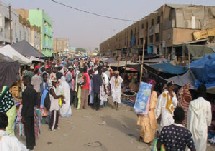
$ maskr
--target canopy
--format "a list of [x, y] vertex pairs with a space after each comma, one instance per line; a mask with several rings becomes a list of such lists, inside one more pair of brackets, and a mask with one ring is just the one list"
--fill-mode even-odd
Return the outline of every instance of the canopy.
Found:
[[204, 45], [186, 45], [186, 46], [188, 50], [191, 54], [193, 58], [194, 59], [198, 59], [207, 54], [209, 54], [213, 53], [213, 49], [208, 47]]
[[206, 56], [198, 60], [194, 61], [190, 64], [190, 68], [193, 73], [194, 74], [196, 79], [197, 79], [195, 85], [197, 88], [200, 83], [204, 83], [205, 84], [207, 88], [214, 87], [215, 85], [215, 53], [213, 53], [211, 54]]
[[22, 55], [9, 45], [7, 45], [5, 46], [0, 48], [0, 54], [4, 54], [3, 55], [8, 57], [14, 60], [15, 61], [17, 61], [22, 64], [27, 64], [31, 63], [31, 60], [27, 58]]
[[17, 76], [19, 72], [19, 68], [20, 66], [18, 62], [11, 62], [5, 61], [1, 61], [0, 64], [0, 87], [5, 86], [11, 87], [13, 83], [17, 81], [17, 77], [19, 76]]
[[32, 46], [26, 41], [24, 41], [26, 40], [22, 41], [12, 44], [12, 47], [21, 54], [27, 57], [31, 57], [31, 56], [39, 58], [44, 56], [43, 55], [42, 53], [41, 53]]
[[191, 87], [191, 89], [195, 89], [195, 78], [193, 74], [189, 69], [186, 73], [180, 76], [181, 75], [178, 75], [168, 79], [165, 80], [169, 82], [172, 81], [173, 81], [173, 83], [179, 86], [183, 86], [188, 83], [190, 83]]
[[8, 57], [3, 55], [3, 54], [0, 53], [0, 62], [6, 62], [4, 61], [9, 62], [13, 62], [13, 60], [12, 59]]
[[178, 75], [176, 74], [182, 74], [186, 72], [187, 70], [187, 68], [182, 66], [175, 66], [170, 63], [162, 63], [158, 64], [148, 65], [153, 68], [154, 68], [154, 69], [164, 73], [174, 74]]

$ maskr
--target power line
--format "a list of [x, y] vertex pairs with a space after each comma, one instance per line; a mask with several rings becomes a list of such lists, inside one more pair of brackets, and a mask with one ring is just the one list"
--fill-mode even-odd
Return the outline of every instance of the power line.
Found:
[[92, 12], [78, 8], [71, 6], [55, 0], [50, 0], [53, 2], [62, 6], [73, 9], [74, 10], [84, 13], [93, 15], [99, 17], [103, 17], [104, 18], [116, 20], [128, 22], [135, 22], [133, 20], [120, 18], [116, 17], [114, 17], [103, 15], [93, 12]]

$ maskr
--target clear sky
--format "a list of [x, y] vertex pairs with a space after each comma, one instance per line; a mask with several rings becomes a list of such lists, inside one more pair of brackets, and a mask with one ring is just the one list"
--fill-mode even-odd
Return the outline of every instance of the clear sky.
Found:
[[[134, 22], [126, 22], [120, 21], [97, 17], [70, 9], [51, 2], [51, 0], [1, 0], [6, 3], [10, 3], [14, 8], [24, 8], [28, 9], [33, 8], [41, 8], [45, 10], [51, 17], [53, 21], [54, 26], [54, 37], [65, 37], [70, 39], [70, 45], [74, 47], [82, 47], [91, 50], [99, 46], [100, 43], [126, 27]], [[190, 4], [213, 5], [215, 6], [215, 0], [55, 0], [61, 2], [62, 2], [71, 6], [86, 10], [104, 15], [121, 18], [124, 18], [132, 20], [138, 20], [142, 18], [155, 10], [165, 3], [172, 3], [181, 4], [186, 3]]]

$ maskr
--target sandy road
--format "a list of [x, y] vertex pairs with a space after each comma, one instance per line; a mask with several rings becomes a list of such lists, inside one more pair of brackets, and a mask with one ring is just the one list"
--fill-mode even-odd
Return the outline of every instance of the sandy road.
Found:
[[90, 108], [83, 110], [77, 110], [73, 109], [73, 116], [70, 118], [60, 118], [60, 129], [53, 132], [49, 131], [47, 125], [43, 125], [40, 137], [37, 141], [36, 151], [138, 151], [140, 150], [149, 151], [150, 147], [143, 143], [137, 142], [138, 134], [138, 128], [136, 125], [136, 115], [127, 107], [122, 107], [117, 111], [108, 107], [99, 111], [95, 111]]

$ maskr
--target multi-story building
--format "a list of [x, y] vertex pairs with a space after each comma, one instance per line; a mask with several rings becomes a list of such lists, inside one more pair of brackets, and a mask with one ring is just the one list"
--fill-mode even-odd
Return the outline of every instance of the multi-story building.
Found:
[[[28, 11], [21, 10], [19, 11], [11, 8], [11, 12], [9, 8], [9, 7], [4, 4], [1, 4], [0, 7], [0, 45], [3, 45], [10, 44], [25, 40], [26, 41], [28, 42], [38, 50], [40, 50], [40, 28], [35, 26], [31, 26], [27, 16], [28, 16]], [[11, 14], [11, 21], [10, 18], [10, 12]], [[11, 29], [10, 27], [11, 25]]]
[[[134, 54], [141, 55], [144, 49], [146, 55], [152, 53], [163, 55], [167, 57], [173, 58], [174, 55], [181, 56], [182, 54], [182, 47], [183, 43], [188, 43], [195, 40], [193, 38], [193, 32], [215, 27], [215, 6], [178, 5], [170, 4], [165, 4], [158, 9], [152, 13], [123, 30], [107, 40], [100, 44], [100, 50], [101, 54], [106, 55], [120, 55], [127, 54], [133, 56]], [[199, 41], [195, 41], [196, 43]]]
[[[23, 9], [17, 9], [16, 12], [20, 15], [19, 18], [19, 22], [23, 23], [21, 24], [25, 24], [27, 23], [29, 27], [27, 30], [27, 31], [26, 35], [20, 35], [25, 37], [27, 38], [23, 38], [27, 41], [34, 47], [38, 50], [41, 51], [41, 28], [38, 26], [33, 25], [33, 27], [30, 23], [29, 18], [29, 10]], [[19, 32], [22, 33], [24, 32]], [[26, 40], [27, 39], [29, 40]]]
[[31, 26], [36, 26], [40, 27], [41, 31], [41, 51], [43, 54], [43, 55], [47, 57], [51, 57], [53, 54], [53, 36], [52, 21], [50, 17], [46, 14], [44, 10], [38, 9], [30, 9], [29, 12], [29, 19]]
[[63, 53], [64, 51], [68, 51], [69, 49], [69, 39], [65, 38], [54, 38], [54, 43], [53, 47], [54, 49], [54, 53], [55, 55], [59, 55]]
[[30, 44], [35, 48], [41, 52], [41, 34], [40, 27], [35, 26], [31, 26], [30, 31]]
[[9, 8], [7, 6], [1, 5], [0, 6], [0, 45], [3, 45], [11, 43], [11, 39], [12, 27], [12, 24], [10, 29], [10, 23], [11, 23], [9, 15]]

